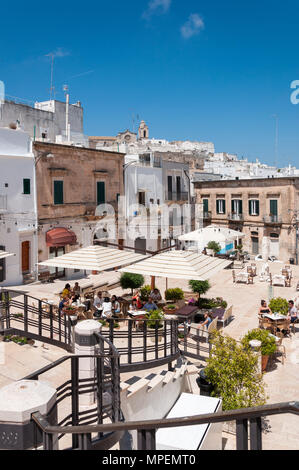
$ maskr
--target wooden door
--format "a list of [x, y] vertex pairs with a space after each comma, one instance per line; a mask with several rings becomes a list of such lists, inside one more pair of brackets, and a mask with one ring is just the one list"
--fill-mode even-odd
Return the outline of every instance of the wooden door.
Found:
[[22, 273], [28, 273], [30, 270], [30, 242], [28, 241], [24, 241], [26, 242], [22, 242]]

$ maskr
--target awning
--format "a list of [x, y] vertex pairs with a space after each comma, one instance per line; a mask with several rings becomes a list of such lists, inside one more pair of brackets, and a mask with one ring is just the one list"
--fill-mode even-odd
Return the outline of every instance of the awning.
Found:
[[15, 256], [15, 254], [14, 253], [10, 253], [0, 250], [0, 259], [3, 259], [11, 256]]
[[73, 245], [77, 243], [77, 239], [75, 233], [65, 228], [56, 228], [51, 230], [46, 233], [46, 245], [49, 247], [61, 247], [67, 245]]
[[100, 272], [134, 263], [145, 258], [146, 256], [123, 250], [114, 249], [95, 245], [84, 248], [38, 263], [39, 266], [44, 266], [77, 269], [91, 271], [98, 271]]
[[119, 270], [121, 272], [135, 273], [150, 276], [154, 276], [172, 279], [199, 280], [207, 280], [220, 271], [232, 263], [232, 261], [190, 252], [176, 250], [159, 254]]

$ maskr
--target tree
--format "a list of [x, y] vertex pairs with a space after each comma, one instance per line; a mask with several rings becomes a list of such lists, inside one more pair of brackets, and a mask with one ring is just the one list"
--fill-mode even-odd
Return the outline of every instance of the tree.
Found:
[[131, 292], [133, 296], [133, 289], [136, 289], [140, 287], [144, 284], [144, 278], [143, 276], [139, 274], [129, 273], [126, 272], [121, 275], [120, 282], [122, 289], [123, 289], [131, 288]]
[[232, 338], [227, 336], [223, 336], [220, 332], [216, 332], [211, 341], [212, 348], [210, 357], [207, 361], [207, 366], [205, 369], [205, 374], [209, 382], [213, 385], [214, 389], [211, 396], [221, 397], [223, 401], [222, 405], [224, 410], [229, 410], [250, 407], [260, 406], [266, 403], [265, 385], [258, 368], [258, 356], [250, 349], [245, 347]]
[[211, 287], [209, 281], [207, 280], [202, 281], [198, 280], [190, 280], [189, 283], [189, 285], [193, 292], [198, 294], [199, 298], [201, 296], [199, 295], [205, 294], [210, 288]]
[[215, 241], [211, 241], [207, 244], [207, 248], [211, 250], [213, 250], [214, 254], [215, 255], [220, 252], [221, 248], [220, 244]]

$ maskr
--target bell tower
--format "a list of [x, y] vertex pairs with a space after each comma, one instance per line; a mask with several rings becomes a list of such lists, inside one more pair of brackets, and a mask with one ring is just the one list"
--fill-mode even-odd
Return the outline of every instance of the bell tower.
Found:
[[138, 139], [140, 140], [144, 139], [148, 139], [149, 137], [149, 131], [148, 127], [145, 122], [145, 121], [142, 120], [140, 123], [138, 131]]

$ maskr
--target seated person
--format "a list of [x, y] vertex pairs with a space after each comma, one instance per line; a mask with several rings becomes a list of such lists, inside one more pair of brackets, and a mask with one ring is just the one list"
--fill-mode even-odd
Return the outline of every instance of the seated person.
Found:
[[113, 294], [111, 301], [112, 307], [111, 309], [113, 314], [117, 315], [121, 312], [120, 305], [119, 301], [118, 301], [116, 296], [114, 295]]
[[75, 282], [74, 289], [73, 287], [72, 294], [72, 298], [73, 302], [75, 302], [80, 299], [81, 295], [81, 289], [78, 282]]
[[61, 315], [63, 313], [64, 309], [65, 308], [70, 305], [70, 300], [68, 296], [66, 296], [60, 301], [59, 306], [59, 314]]
[[104, 300], [102, 296], [102, 292], [100, 291], [99, 291], [94, 299], [94, 301], [93, 305], [95, 309], [95, 316], [100, 316], [101, 314], [102, 313]]
[[69, 298], [71, 298], [72, 292], [71, 293], [71, 288], [70, 284], [67, 283], [64, 288], [61, 295], [62, 297], [63, 298], [67, 296]]
[[293, 300], [289, 300], [288, 304], [289, 304], [288, 314], [288, 318], [289, 318], [291, 323], [295, 323], [297, 321], [298, 317], [298, 311], [294, 304], [294, 302]]
[[272, 312], [267, 303], [265, 300], [261, 300], [261, 305], [258, 312], [259, 317], [261, 317], [263, 318], [265, 314], [272, 314]]
[[200, 323], [199, 324], [198, 329], [202, 329], [204, 327], [208, 328], [213, 320], [212, 314], [210, 312], [206, 312], [204, 315], [204, 321]]
[[158, 302], [162, 300], [162, 297], [160, 291], [156, 288], [155, 288], [151, 291], [150, 296], [152, 298], [153, 302], [157, 303]]
[[132, 303], [133, 309], [136, 305], [137, 309], [141, 309], [143, 305], [140, 299], [140, 296], [138, 290], [133, 297], [132, 299]]
[[150, 296], [147, 302], [144, 306], [144, 310], [151, 311], [156, 310], [158, 309], [156, 305], [153, 301], [152, 297]]
[[102, 317], [105, 318], [110, 318], [112, 314], [112, 304], [109, 297], [105, 297], [102, 306], [103, 310], [102, 311]]

